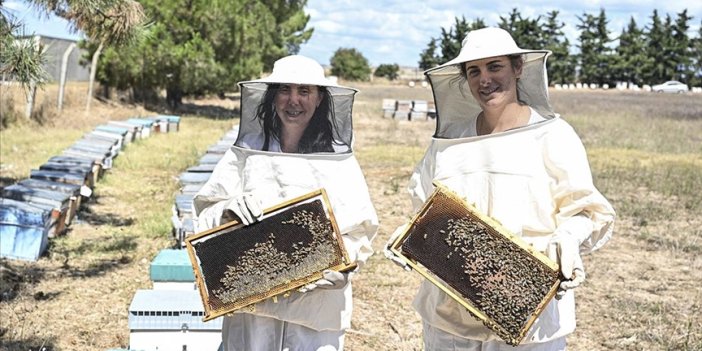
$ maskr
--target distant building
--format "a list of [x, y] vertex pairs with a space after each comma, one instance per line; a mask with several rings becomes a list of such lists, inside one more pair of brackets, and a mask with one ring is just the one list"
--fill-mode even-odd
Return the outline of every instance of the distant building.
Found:
[[77, 47], [78, 41], [67, 39], [57, 38], [41, 35], [18, 37], [17, 40], [38, 40], [43, 46], [46, 53], [46, 62], [44, 67], [49, 75], [49, 80], [56, 82], [60, 81], [61, 65], [64, 54], [71, 44], [76, 44], [76, 47], [73, 49], [68, 57], [68, 61], [66, 75], [66, 81], [89, 81], [90, 73], [89, 65], [83, 67], [80, 63], [81, 57], [85, 55], [87, 51]]

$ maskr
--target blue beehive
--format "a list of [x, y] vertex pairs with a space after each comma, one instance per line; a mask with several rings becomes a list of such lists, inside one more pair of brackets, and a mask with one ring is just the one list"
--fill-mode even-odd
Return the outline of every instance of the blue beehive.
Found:
[[179, 125], [181, 117], [173, 115], [159, 115], [158, 118], [166, 119], [168, 122], [168, 128], [169, 132], [179, 131]]
[[151, 131], [153, 130], [154, 121], [152, 120], [145, 119], [139, 118], [131, 118], [127, 120], [125, 122], [136, 125], [140, 125], [142, 128], [142, 137], [148, 137], [151, 135]]
[[102, 169], [110, 169], [112, 166], [112, 161], [113, 157], [109, 151], [108, 152], [91, 150], [86, 150], [79, 148], [71, 147], [62, 151], [62, 156], [84, 158], [91, 159], [100, 165]]
[[217, 350], [221, 343], [222, 318], [218, 318], [207, 322], [203, 322], [204, 310], [199, 293], [195, 290], [137, 290], [129, 307], [130, 349], [159, 350]]
[[196, 286], [193, 270], [188, 254], [186, 250], [166, 249], [160, 251], [151, 263], [150, 268], [150, 276], [154, 290], [194, 290]]
[[108, 125], [127, 129], [132, 134], [133, 138], [133, 140], [135, 140], [143, 138], [143, 134], [142, 133], [143, 129], [143, 125], [139, 124], [135, 124], [129, 123], [125, 121], [108, 121]]
[[181, 185], [196, 184], [205, 184], [210, 177], [212, 173], [210, 172], [184, 172], [180, 174], [179, 179]]
[[85, 185], [85, 179], [82, 175], [65, 172], [61, 171], [41, 170], [30, 170], [30, 178], [35, 179], [46, 180], [64, 183], [71, 184], [79, 185], [80, 186]]
[[34, 205], [42, 205], [52, 209], [52, 217], [56, 220], [55, 227], [49, 231], [49, 236], [60, 235], [65, 229], [66, 223], [69, 222], [68, 217], [73, 216], [68, 212], [71, 208], [71, 196], [60, 192], [41, 189], [31, 188], [17, 184], [13, 184], [2, 189], [2, 197], [28, 203]]
[[94, 130], [89, 133], [85, 134], [85, 137], [96, 139], [109, 141], [114, 142], [118, 146], [118, 150], [123, 149], [124, 145], [124, 139], [122, 135], [96, 130]]
[[223, 158], [224, 154], [211, 153], [207, 153], [201, 157], [199, 161], [199, 164], [216, 164]]
[[84, 180], [84, 184], [89, 187], [93, 189], [95, 178], [93, 174], [93, 167], [89, 165], [77, 164], [73, 164], [49, 161], [39, 166], [39, 170], [65, 172], [82, 176]]
[[29, 178], [31, 179], [25, 179], [21, 180], [16, 184], [31, 188], [59, 192], [68, 195], [70, 198], [70, 202], [67, 216], [66, 225], [69, 225], [80, 207], [82, 200], [81, 191], [84, 187], [78, 185], [42, 180]]
[[211, 173], [213, 172], [216, 165], [217, 164], [207, 163], [205, 164], [200, 164], [196, 166], [192, 166], [186, 169], [187, 172], [202, 172]]
[[206, 152], [208, 153], [217, 154], [225, 154], [231, 147], [231, 145], [226, 145], [217, 144], [209, 146]]
[[70, 148], [73, 149], [103, 154], [109, 157], [113, 158], [118, 155], [118, 150], [115, 144], [98, 140], [78, 140], [71, 145]]
[[0, 257], [33, 261], [37, 260], [43, 253], [46, 249], [48, 242], [48, 237], [52, 222], [51, 216], [52, 210], [46, 206], [35, 205], [10, 199], [0, 198]]
[[91, 158], [83, 157], [57, 156], [53, 156], [47, 161], [53, 163], [57, 163], [71, 165], [79, 165], [88, 166], [92, 169], [93, 179], [93, 183], [97, 182], [97, 181], [102, 174], [102, 168], [100, 164]]
[[95, 128], [96, 131], [100, 131], [104, 132], [111, 133], [121, 136], [123, 140], [123, 144], [128, 144], [134, 140], [134, 134], [129, 129], [121, 127], [109, 125], [100, 125]]
[[85, 134], [82, 139], [76, 141], [73, 145], [83, 145], [88, 147], [97, 148], [103, 150], [109, 151], [112, 158], [117, 157], [121, 149], [121, 145], [118, 139], [110, 139], [100, 136], [101, 135]]

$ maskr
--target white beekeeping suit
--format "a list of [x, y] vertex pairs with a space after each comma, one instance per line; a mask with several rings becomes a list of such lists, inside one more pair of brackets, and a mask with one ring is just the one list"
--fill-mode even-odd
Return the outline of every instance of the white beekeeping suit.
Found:
[[[433, 191], [432, 181], [439, 181], [539, 250], [546, 253], [550, 243], [558, 232], [578, 239], [580, 254], [597, 250], [611, 238], [615, 214], [611, 206], [594, 186], [585, 150], [579, 138], [570, 125], [553, 112], [549, 102], [545, 68], [548, 51], [519, 49], [506, 31], [493, 29], [470, 32], [457, 59], [425, 72], [434, 92], [438, 117], [435, 134], [428, 149], [412, 175], [408, 187], [416, 211]], [[573, 290], [563, 291], [563, 298], [551, 300], [518, 348], [507, 345], [458, 303], [425, 279], [412, 304], [423, 319], [425, 347], [429, 349], [536, 350], [559, 350], [565, 348], [565, 336], [575, 330], [575, 307]], [[515, 54], [522, 55], [523, 67], [517, 86], [518, 99], [530, 107], [531, 115], [527, 126], [498, 133], [477, 136], [476, 121], [481, 108], [473, 97], [460, 71], [462, 63], [480, 59]]]
[[[272, 75], [262, 79], [240, 83], [242, 94], [242, 112], [238, 139], [216, 167], [210, 179], [194, 198], [194, 209], [198, 219], [198, 232], [220, 225], [223, 212], [231, 199], [243, 193], [252, 194], [261, 201], [262, 208], [267, 208], [318, 189], [325, 188], [350, 259], [361, 266], [372, 253], [371, 243], [378, 226], [377, 216], [370, 199], [366, 183], [351, 147], [353, 141], [352, 122], [352, 107], [355, 90], [334, 84], [325, 78], [322, 67], [313, 60], [300, 56], [289, 56], [276, 62]], [[287, 297], [280, 297], [275, 301], [268, 299], [224, 319], [223, 332], [225, 350], [288, 349], [343, 349], [343, 331], [350, 326], [352, 307], [351, 282], [338, 289], [315, 289], [304, 293], [296, 292]], [[302, 84], [326, 87], [333, 98], [333, 108], [328, 117], [336, 126], [334, 152], [314, 153], [282, 153], [278, 140], [270, 140], [265, 151], [261, 150], [265, 138], [263, 128], [256, 116], [257, 110], [270, 84]], [[326, 348], [321, 346], [331, 339]]]

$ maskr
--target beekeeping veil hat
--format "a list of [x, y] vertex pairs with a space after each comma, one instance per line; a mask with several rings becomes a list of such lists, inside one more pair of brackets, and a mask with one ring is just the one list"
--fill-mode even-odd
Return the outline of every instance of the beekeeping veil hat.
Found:
[[484, 28], [469, 32], [463, 41], [461, 51], [457, 57], [437, 67], [427, 70], [425, 74], [431, 83], [435, 101], [437, 116], [435, 138], [454, 138], [465, 129], [470, 116], [475, 116], [480, 112], [481, 108], [470, 92], [465, 76], [461, 72], [465, 62], [492, 57], [515, 55], [522, 55], [524, 62], [521, 75], [518, 81], [517, 88], [519, 100], [525, 103], [547, 118], [555, 116], [549, 101], [547, 77], [545, 66], [547, 57], [551, 52], [547, 50], [528, 50], [519, 48], [509, 33], [501, 28]]
[[241, 91], [241, 117], [238, 136], [235, 145], [245, 147], [243, 141], [256, 137], [264, 137], [263, 125], [256, 115], [258, 107], [261, 103], [268, 88], [280, 84], [314, 85], [326, 88], [330, 94], [333, 102], [328, 117], [334, 126], [334, 139], [338, 142], [348, 145], [348, 148], [344, 147], [345, 152], [350, 152], [353, 138], [352, 119], [352, 111], [354, 96], [358, 90], [352, 88], [341, 86], [335, 82], [325, 77], [323, 67], [313, 59], [299, 55], [291, 55], [275, 61], [272, 73], [268, 76], [260, 79], [241, 82], [239, 84]]

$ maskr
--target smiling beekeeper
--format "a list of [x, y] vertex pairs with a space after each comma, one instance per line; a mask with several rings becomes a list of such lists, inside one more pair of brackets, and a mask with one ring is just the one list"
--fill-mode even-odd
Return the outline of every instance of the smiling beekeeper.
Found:
[[[424, 156], [418, 164], [409, 182], [409, 190], [415, 210], [419, 210], [433, 190], [432, 181], [438, 181], [474, 204], [482, 212], [499, 221], [508, 229], [559, 263], [564, 279], [557, 294], [535, 322], [521, 345], [515, 348], [505, 343], [444, 292], [428, 281], [424, 280], [412, 304], [422, 318], [424, 347], [429, 350], [564, 350], [566, 346], [565, 336], [575, 331], [575, 306], [573, 290], [586, 278], [581, 256], [602, 247], [611, 237], [615, 215], [613, 208], [594, 186], [585, 150], [578, 136], [569, 124], [553, 112], [549, 101], [545, 62], [550, 52], [545, 50], [526, 50], [518, 47], [508, 32], [498, 28], [486, 28], [469, 32], [462, 44], [462, 49], [456, 58], [425, 73], [432, 85], [437, 111], [436, 131]], [[386, 255], [397, 263], [401, 261], [386, 250]], [[393, 237], [403, 232], [400, 226]]]
[[[371, 243], [378, 227], [377, 215], [372, 205], [364, 177], [353, 153], [352, 106], [356, 89], [340, 86], [324, 77], [323, 68], [315, 61], [303, 56], [293, 55], [276, 61], [271, 75], [261, 79], [239, 83], [241, 90], [241, 120], [237, 140], [218, 164], [209, 180], [194, 198], [194, 208], [197, 219], [197, 230], [202, 231], [218, 226], [235, 217], [246, 225], [259, 220], [262, 210], [321, 188], [326, 190], [349, 257], [361, 266], [372, 253]], [[351, 273], [325, 271], [323, 279], [276, 301], [269, 299], [256, 304], [252, 308], [224, 317], [222, 331], [224, 350], [342, 350], [344, 342], [344, 330], [350, 327], [352, 304]]]

